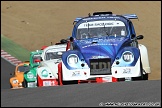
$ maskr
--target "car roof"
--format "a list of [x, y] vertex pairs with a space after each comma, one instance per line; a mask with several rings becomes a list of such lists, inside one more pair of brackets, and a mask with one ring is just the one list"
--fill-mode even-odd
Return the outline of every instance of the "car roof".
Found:
[[75, 19], [73, 25], [74, 23], [77, 27], [80, 23], [92, 21], [95, 21], [100, 20], [98, 21], [105, 20], [120, 20], [124, 22], [124, 23], [128, 21], [130, 21], [130, 19], [138, 19], [137, 15], [135, 14], [124, 14], [122, 15], [114, 14], [111, 12], [94, 12], [93, 15], [88, 14], [90, 15], [89, 16], [83, 17], [78, 17]]
[[55, 45], [52, 45], [45, 48], [44, 51], [45, 51], [52, 48], [57, 48], [57, 49], [61, 48], [65, 48], [66, 49], [67, 44], [59, 44]]
[[22, 66], [20, 65], [28, 64], [29, 65], [30, 64], [29, 61], [25, 61], [20, 63], [16, 66]]

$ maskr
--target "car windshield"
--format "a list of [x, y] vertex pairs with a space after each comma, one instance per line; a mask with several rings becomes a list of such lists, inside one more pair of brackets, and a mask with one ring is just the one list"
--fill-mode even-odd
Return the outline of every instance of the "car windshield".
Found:
[[50, 50], [45, 53], [46, 59], [47, 60], [55, 59], [59, 59], [62, 58], [62, 54], [66, 51], [56, 51], [58, 52], [50, 51]]
[[37, 54], [33, 56], [33, 63], [37, 63], [36, 60], [40, 60], [41, 62], [41, 55]]
[[23, 72], [31, 70], [30, 69], [30, 67], [28, 66], [19, 66], [18, 69], [19, 72]]
[[77, 33], [77, 37], [75, 38], [79, 39], [83, 39], [96, 37], [109, 36], [125, 36], [127, 35], [127, 31], [125, 25], [122, 21], [92, 21], [94, 22], [83, 23], [78, 26]]

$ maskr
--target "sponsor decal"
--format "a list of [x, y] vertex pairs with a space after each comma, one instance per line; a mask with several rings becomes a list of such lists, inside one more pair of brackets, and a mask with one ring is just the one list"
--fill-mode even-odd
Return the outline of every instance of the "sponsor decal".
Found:
[[114, 18], [119, 19], [120, 17], [115, 16], [111, 16], [105, 17], [107, 16], [100, 16], [102, 17], [97, 17], [89, 18], [85, 18], [82, 20], [88, 20], [99, 19], [110, 18]]
[[43, 86], [52, 86], [56, 85], [55, 82], [56, 81], [43, 81]]
[[89, 28], [87, 27], [91, 28], [102, 27], [106, 26], [104, 27], [112, 27], [121, 26], [125, 26], [125, 24], [121, 21], [94, 21], [92, 22], [85, 22], [79, 25], [78, 28]]
[[46, 69], [42, 70], [41, 74], [43, 77], [47, 77], [48, 75], [48, 73]]
[[72, 76], [81, 76], [80, 73], [80, 71], [74, 71], [76, 72], [72, 72]]
[[132, 74], [131, 71], [131, 69], [129, 68], [125, 68], [127, 69], [123, 69], [123, 74]]
[[[96, 23], [92, 24], [94, 23], [88, 25], [91, 26], [95, 26], [95, 27], [99, 26], [103, 26], [106, 25], [104, 26], [109, 25], [114, 25], [114, 24], [110, 22], [111, 23]], [[84, 27], [88, 27], [88, 26], [87, 22], [85, 25], [84, 23]]]
[[109, 44], [103, 43], [104, 44], [100, 43], [102, 44], [92, 44], [85, 46], [81, 47], [84, 48], [85, 48], [93, 46], [101, 46], [106, 45], [117, 46], [119, 44], [113, 43], [107, 43]]
[[29, 86], [27, 87], [36, 87], [36, 82], [30, 82], [26, 84]]
[[104, 75], [111, 74], [110, 68], [111, 66], [110, 61], [112, 60], [109, 58], [101, 58], [99, 59], [90, 59], [90, 74], [93, 75]]
[[32, 72], [28, 72], [27, 74], [27, 78], [34, 78], [34, 74]]
[[124, 52], [122, 56], [124, 61], [128, 62], [132, 62], [134, 60], [134, 56], [132, 52], [128, 51]]

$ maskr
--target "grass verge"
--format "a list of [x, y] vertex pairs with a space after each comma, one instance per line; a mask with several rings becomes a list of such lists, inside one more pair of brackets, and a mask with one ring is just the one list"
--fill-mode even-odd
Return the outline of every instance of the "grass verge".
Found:
[[8, 38], [1, 34], [1, 49], [7, 52], [11, 55], [18, 59], [18, 60], [25, 61], [29, 61], [30, 51], [29, 51], [21, 46], [17, 44]]

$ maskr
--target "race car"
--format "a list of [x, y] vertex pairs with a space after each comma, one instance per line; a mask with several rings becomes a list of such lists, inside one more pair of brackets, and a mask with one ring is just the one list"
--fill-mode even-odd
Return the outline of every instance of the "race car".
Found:
[[25, 61], [23, 62], [18, 64], [15, 68], [15, 69], [14, 73], [10, 73], [10, 75], [14, 75], [14, 76], [10, 78], [10, 85], [11, 89], [15, 89], [24, 88], [24, 86], [22, 82], [24, 81], [24, 72], [29, 70], [30, 69], [29, 65], [29, 61]]
[[42, 61], [41, 55], [43, 51], [44, 50], [38, 50], [30, 52], [30, 61], [29, 59], [30, 66], [29, 64], [30, 70], [24, 72], [24, 81], [23, 82], [24, 88], [35, 87], [37, 87], [37, 69], [40, 64], [40, 61]]
[[92, 82], [100, 83], [107, 82], [129, 81], [140, 80], [148, 80], [148, 74], [152, 73], [149, 65], [149, 61], [147, 49], [143, 44], [139, 44], [137, 41], [144, 38], [143, 34], [136, 36], [135, 30], [131, 19], [138, 19], [137, 14], [132, 14], [118, 15], [111, 12], [94, 12], [92, 16], [90, 13], [87, 17], [78, 17], [74, 20], [74, 24], [73, 31], [67, 46], [67, 50], [62, 56], [62, 62], [59, 63], [58, 68], [58, 77], [60, 85], [68, 84], [69, 81], [74, 81], [75, 83]]
[[37, 71], [37, 83], [38, 87], [47, 86], [58, 86], [58, 68], [57, 64], [61, 62], [61, 58], [62, 54], [66, 51], [66, 41], [64, 41], [60, 43], [57, 43], [54, 45], [49, 46], [44, 49], [42, 54], [41, 55], [42, 61], [40, 62], [40, 66], [38, 66]]

